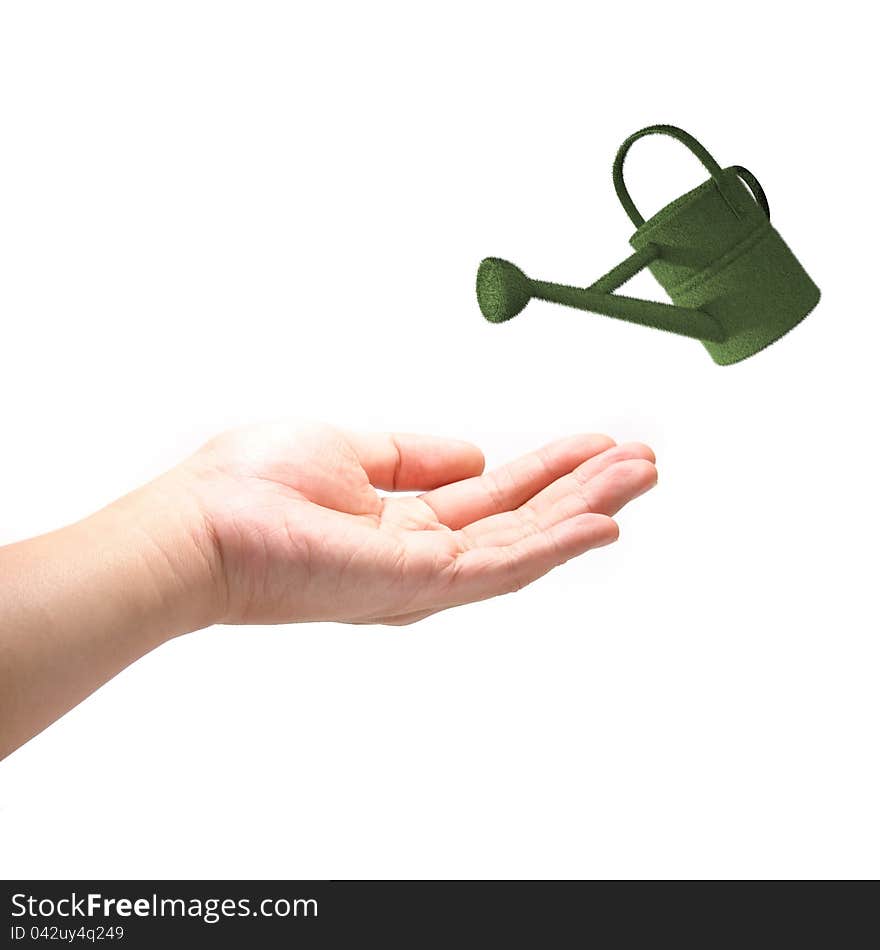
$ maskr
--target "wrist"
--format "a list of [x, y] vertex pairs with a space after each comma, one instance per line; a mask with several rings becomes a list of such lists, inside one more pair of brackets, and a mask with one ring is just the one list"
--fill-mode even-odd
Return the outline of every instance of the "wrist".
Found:
[[125, 582], [123, 591], [131, 607], [139, 613], [150, 633], [160, 642], [217, 623], [223, 614], [220, 562], [211, 534], [194, 498], [170, 476], [165, 476], [115, 502], [74, 527], [99, 540], [107, 556], [114, 560]]

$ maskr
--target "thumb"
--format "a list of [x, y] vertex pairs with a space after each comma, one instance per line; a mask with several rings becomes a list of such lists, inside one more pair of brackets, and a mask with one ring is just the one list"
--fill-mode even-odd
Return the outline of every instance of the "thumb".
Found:
[[482, 451], [473, 444], [460, 440], [401, 433], [363, 433], [347, 432], [346, 437], [373, 485], [378, 488], [391, 491], [426, 490], [478, 475], [483, 471], [485, 463]]

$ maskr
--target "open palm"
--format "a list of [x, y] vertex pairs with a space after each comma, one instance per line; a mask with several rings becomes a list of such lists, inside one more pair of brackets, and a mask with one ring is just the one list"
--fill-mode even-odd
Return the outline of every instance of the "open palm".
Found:
[[[555, 442], [485, 475], [481, 451], [469, 443], [421, 436], [353, 433], [325, 426], [278, 424], [235, 430], [212, 441], [184, 466], [216, 551], [222, 623], [275, 623], [322, 620], [407, 624], [445, 608], [517, 590], [578, 554], [616, 540], [618, 529], [611, 515], [657, 482], [652, 451], [638, 443], [617, 446], [605, 435], [578, 435]], [[423, 491], [421, 495], [387, 496], [382, 491]]]

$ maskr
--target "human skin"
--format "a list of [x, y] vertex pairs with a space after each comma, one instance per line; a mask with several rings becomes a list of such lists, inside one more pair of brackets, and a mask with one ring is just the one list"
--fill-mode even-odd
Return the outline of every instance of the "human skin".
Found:
[[[319, 621], [408, 624], [450, 607], [518, 590], [569, 559], [617, 540], [616, 511], [657, 483], [653, 452], [641, 443], [618, 445], [604, 435], [575, 435], [544, 447], [485, 475], [483, 454], [470, 443], [422, 436], [354, 433], [326, 426], [280, 423], [242, 428], [217, 437], [177, 467], [84, 520], [43, 536], [0, 548], [0, 757], [7, 755], [138, 658], [176, 636], [215, 624], [268, 624]], [[382, 495], [378, 490], [423, 492], [402, 497]]]

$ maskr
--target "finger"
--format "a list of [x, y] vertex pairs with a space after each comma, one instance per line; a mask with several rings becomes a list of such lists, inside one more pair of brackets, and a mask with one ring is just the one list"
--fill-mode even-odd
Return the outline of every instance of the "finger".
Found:
[[421, 496], [422, 501], [429, 505], [440, 522], [451, 528], [460, 528], [476, 520], [517, 507], [562, 476], [571, 472], [586, 460], [615, 445], [607, 435], [574, 435], [550, 444], [524, 456], [494, 471], [431, 491]]
[[373, 485], [378, 488], [388, 490], [423, 490], [474, 477], [483, 471], [485, 461], [480, 449], [465, 441], [418, 435], [383, 433], [372, 434], [360, 433], [346, 433], [346, 437]]
[[370, 619], [352, 621], [356, 625], [408, 626], [439, 612], [444, 608], [433, 608], [429, 609], [409, 612], [397, 615], [391, 615], [372, 618]]
[[[612, 516], [630, 501], [647, 491], [657, 483], [657, 473], [654, 463], [637, 455], [627, 458], [623, 452], [614, 449], [602, 454], [609, 457], [603, 466], [597, 466], [595, 476], [584, 480], [565, 477], [544, 491], [553, 493], [553, 498], [538, 504], [538, 496], [515, 511], [488, 517], [467, 526], [459, 532], [464, 547], [508, 545], [523, 537], [539, 532], [579, 514], [594, 513]], [[561, 481], [565, 483], [565, 491], [554, 491]]]
[[480, 548], [460, 554], [450, 568], [442, 587], [435, 584], [425, 585], [418, 600], [401, 613], [392, 612], [356, 621], [356, 623], [377, 623], [400, 626], [410, 624], [449, 608], [518, 590], [542, 576], [554, 567], [590, 549], [603, 546], [617, 540], [618, 527], [612, 519], [599, 515], [582, 515], [541, 533], [502, 548]]
[[616, 446], [586, 461], [568, 475], [557, 480], [525, 503], [535, 515], [551, 508], [560, 500], [570, 495], [580, 493], [589, 485], [592, 480], [618, 462], [639, 459], [647, 461], [653, 465], [656, 461], [654, 453], [649, 446], [635, 442]]
[[574, 557], [617, 540], [619, 528], [612, 519], [602, 514], [581, 514], [507, 546], [476, 548], [465, 552], [455, 560], [444, 607], [476, 601], [519, 590]]
[[585, 512], [592, 512], [606, 515], [610, 517], [615, 515], [627, 504], [657, 485], [658, 475], [654, 463], [644, 459], [636, 458], [615, 463], [586, 483], [582, 490], [571, 492], [561, 498], [542, 515], [552, 524]]

